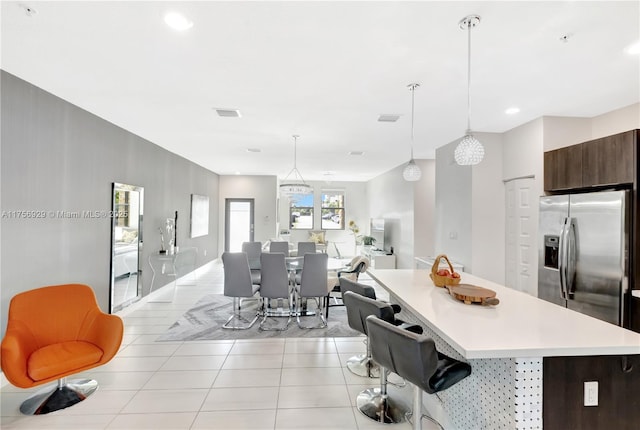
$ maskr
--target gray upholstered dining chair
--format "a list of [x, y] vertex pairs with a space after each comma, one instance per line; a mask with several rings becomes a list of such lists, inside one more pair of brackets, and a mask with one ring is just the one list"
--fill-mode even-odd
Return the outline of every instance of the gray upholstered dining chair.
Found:
[[289, 256], [289, 242], [283, 241], [271, 241], [269, 245], [269, 252], [273, 253], [276, 252], [280, 252], [284, 254], [286, 258], [287, 257]]
[[297, 249], [297, 256], [302, 258], [305, 254], [310, 253], [316, 253], [316, 243], [314, 242], [298, 242]]
[[[237, 253], [223, 252], [222, 257], [224, 272], [224, 296], [233, 297], [233, 313], [222, 327], [225, 329], [237, 329], [241, 330], [251, 328], [258, 318], [258, 311], [256, 310], [252, 320], [248, 319], [241, 314], [242, 299], [254, 297], [261, 287], [252, 283], [247, 254], [243, 252]], [[241, 326], [239, 322], [245, 323]]]
[[260, 258], [262, 251], [262, 243], [258, 241], [252, 242], [242, 242], [242, 252], [247, 253], [248, 262], [250, 267], [252, 280], [253, 284], [261, 284], [261, 269], [260, 265], [261, 263]]
[[[403, 330], [394, 325], [375, 317], [368, 317], [366, 321], [373, 359], [386, 369], [397, 374], [414, 385], [413, 410], [411, 414], [413, 418], [413, 430], [420, 430], [423, 416], [434, 422], [442, 429], [441, 425], [430, 416], [422, 414], [422, 391], [432, 394], [445, 390], [457, 383], [471, 374], [471, 366], [467, 363], [449, 357], [437, 351], [434, 340], [426, 335], [418, 334]], [[380, 397], [376, 400], [378, 404], [384, 403], [385, 399], [380, 391]]]
[[[328, 276], [327, 271], [328, 259], [328, 255], [323, 253], [309, 253], [304, 256], [300, 284], [295, 286], [296, 290], [296, 316], [298, 327], [306, 329], [326, 328], [327, 324], [324, 313], [324, 307], [326, 306], [328, 298]], [[317, 303], [316, 317], [320, 320], [319, 324], [315, 326], [303, 326], [300, 319], [302, 308], [301, 310], [302, 299], [312, 298], [316, 299]]]
[[[263, 300], [263, 317], [260, 323], [260, 330], [273, 330], [282, 331], [287, 329], [291, 320], [292, 312], [292, 304], [289, 280], [289, 275], [286, 266], [284, 253], [261, 253], [261, 262], [262, 282], [260, 288], [260, 296]], [[268, 326], [267, 319], [271, 316], [288, 316], [286, 324], [280, 327], [272, 326]], [[275, 311], [271, 305], [273, 300], [276, 300], [278, 304]], [[286, 300], [287, 306], [286, 310], [280, 305]]]

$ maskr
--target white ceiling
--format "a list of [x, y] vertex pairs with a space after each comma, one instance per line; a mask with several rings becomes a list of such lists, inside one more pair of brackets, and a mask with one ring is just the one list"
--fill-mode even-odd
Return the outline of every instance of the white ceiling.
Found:
[[[466, 128], [467, 34], [457, 24], [465, 15], [480, 14], [482, 23], [472, 31], [471, 127], [478, 132], [502, 132], [544, 115], [592, 117], [640, 101], [640, 56], [625, 54], [625, 48], [640, 40], [640, 10], [638, 1], [450, 2], [319, 2], [299, 1], [281, 2], [207, 1], [185, 2], [2, 2], [1, 68], [103, 118], [219, 174], [261, 174], [285, 177], [293, 166], [293, 134], [299, 134], [297, 166], [305, 180], [367, 180], [408, 161], [410, 149], [411, 94], [406, 85], [416, 81], [422, 85], [415, 93], [415, 158], [433, 158], [436, 148], [462, 137]], [[180, 33], [165, 26], [163, 15], [170, 10], [180, 11], [195, 23], [190, 30]], [[212, 108], [240, 109], [242, 118], [219, 118]], [[401, 114], [397, 123], [376, 122], [379, 114]], [[517, 105], [522, 112], [509, 116], [503, 111]], [[23, 5], [34, 7], [38, 13], [29, 17]], [[361, 157], [347, 155], [349, 151], [365, 151]], [[247, 148], [261, 148], [261, 153], [247, 153]]]

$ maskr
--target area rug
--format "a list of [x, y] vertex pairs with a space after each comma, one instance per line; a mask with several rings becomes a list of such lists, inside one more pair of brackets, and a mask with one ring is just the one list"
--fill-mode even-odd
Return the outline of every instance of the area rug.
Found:
[[[221, 295], [208, 295], [200, 299], [193, 308], [189, 310], [181, 317], [164, 333], [155, 341], [185, 341], [208, 340], [247, 339], [276, 338], [353, 337], [362, 335], [348, 326], [346, 308], [342, 306], [333, 307], [329, 309], [328, 327], [323, 329], [302, 329], [298, 327], [294, 317], [286, 331], [259, 331], [259, 320], [249, 330], [228, 330], [221, 327], [232, 313], [232, 298]], [[254, 315], [259, 305], [259, 300], [244, 300], [242, 310], [243, 315]], [[317, 321], [316, 317], [303, 317], [303, 325], [314, 325]], [[275, 322], [279, 325], [286, 323], [286, 318], [278, 317]]]

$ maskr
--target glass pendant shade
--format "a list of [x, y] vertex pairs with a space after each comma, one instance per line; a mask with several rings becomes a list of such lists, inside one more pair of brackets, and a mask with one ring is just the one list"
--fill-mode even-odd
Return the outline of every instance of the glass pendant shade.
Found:
[[294, 167], [285, 178], [284, 181], [293, 181], [289, 183], [284, 183], [279, 186], [279, 191], [280, 195], [287, 198], [292, 201], [296, 200], [305, 195], [312, 194], [314, 189], [310, 185], [306, 184], [302, 176], [297, 168], [297, 141], [298, 135], [293, 135], [294, 141]]
[[421, 171], [419, 167], [415, 163], [415, 162], [412, 158], [405, 167], [403, 171], [403, 176], [404, 180], [411, 182], [418, 181], [421, 177]]
[[467, 129], [466, 133], [457, 146], [454, 153], [454, 157], [457, 164], [462, 166], [479, 164], [483, 159], [485, 151], [483, 146], [471, 133], [470, 116], [471, 118], [471, 99], [470, 95], [471, 91], [471, 29], [480, 24], [480, 17], [476, 15], [469, 15], [461, 20], [459, 23], [460, 28], [467, 31], [468, 41], [467, 72]]
[[485, 151], [483, 146], [472, 134], [468, 133], [461, 140], [455, 150], [454, 154], [455, 160], [458, 165], [475, 165], [480, 163], [483, 159]]

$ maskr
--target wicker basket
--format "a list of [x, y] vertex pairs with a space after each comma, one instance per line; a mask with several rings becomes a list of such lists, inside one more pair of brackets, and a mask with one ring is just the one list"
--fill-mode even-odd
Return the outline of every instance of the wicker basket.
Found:
[[461, 280], [461, 277], [455, 278], [447, 276], [438, 275], [437, 273], [440, 261], [444, 259], [449, 266], [450, 272], [454, 273], [453, 267], [447, 256], [443, 254], [436, 257], [434, 262], [432, 266], [430, 276], [435, 286], [440, 287], [450, 286], [459, 284]]

